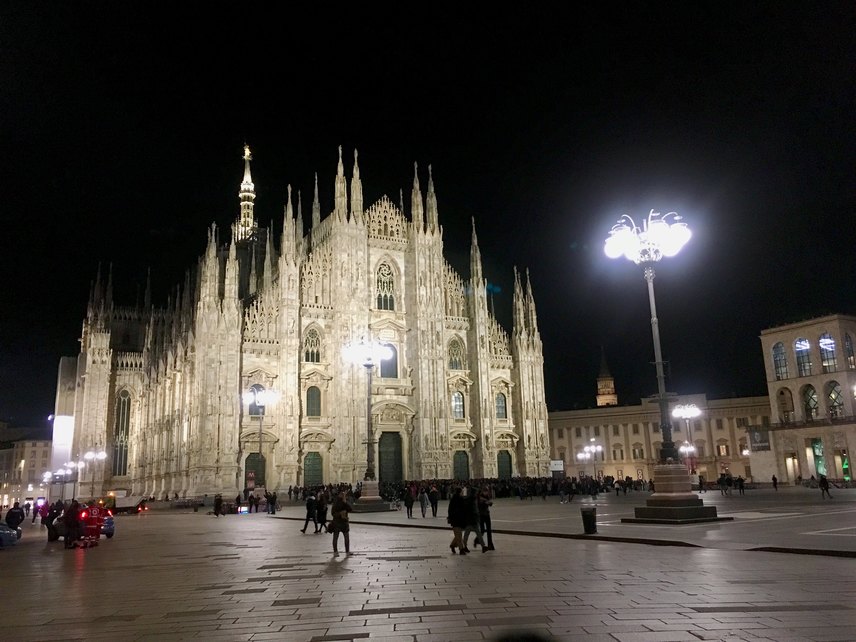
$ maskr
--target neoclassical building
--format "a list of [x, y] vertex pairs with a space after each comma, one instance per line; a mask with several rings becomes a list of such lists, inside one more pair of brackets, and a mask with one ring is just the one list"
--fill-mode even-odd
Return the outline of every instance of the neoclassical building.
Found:
[[[658, 454], [662, 446], [659, 403], [656, 396], [642, 399], [640, 404], [619, 405], [613, 378], [603, 360], [597, 382], [597, 408], [550, 412], [551, 454], [554, 460], [563, 462], [565, 475], [569, 477], [586, 476], [643, 479], [653, 479]], [[695, 449], [686, 457], [687, 466], [711, 482], [724, 473], [751, 479], [757, 475], [750, 443], [750, 427], [770, 427], [770, 401], [766, 396], [719, 399], [708, 399], [705, 394], [680, 395], [668, 393], [670, 410], [680, 404], [694, 404], [702, 413], [688, 423], [681, 419], [672, 419], [672, 437], [677, 447], [692, 445]], [[585, 458], [585, 448], [592, 445], [602, 447], [592, 458]]]
[[834, 479], [852, 480], [850, 459], [851, 445], [856, 446], [856, 317], [834, 314], [764, 330], [760, 334], [773, 421], [768, 429], [751, 430], [753, 466], [768, 480], [774, 473], [782, 480], [806, 479], [823, 474]]
[[[80, 472], [97, 494], [111, 489], [158, 496], [235, 493], [249, 486], [280, 490], [290, 485], [362, 480], [366, 466], [368, 441], [374, 450], [379, 480], [546, 475], [550, 465], [541, 340], [529, 275], [514, 274], [512, 333], [501, 327], [489, 309], [480, 252], [473, 223], [469, 279], [458, 274], [446, 260], [431, 167], [424, 196], [415, 173], [408, 218], [387, 196], [365, 207], [356, 151], [350, 182], [346, 179], [340, 148], [332, 211], [323, 218], [316, 175], [310, 230], [304, 231], [300, 194], [295, 206], [289, 186], [281, 236], [257, 224], [250, 150], [246, 148], [238, 211], [228, 239], [212, 224], [204, 253], [163, 307], [152, 306], [148, 287], [142, 303], [128, 308], [115, 302], [110, 278], [98, 278], [91, 289], [78, 356], [61, 360], [54, 437], [73, 459], [88, 451], [105, 449], [109, 458]], [[371, 389], [366, 366], [348, 360], [344, 347], [362, 342], [385, 343], [391, 357], [371, 369]], [[367, 440], [367, 412], [371, 413], [372, 438]]]

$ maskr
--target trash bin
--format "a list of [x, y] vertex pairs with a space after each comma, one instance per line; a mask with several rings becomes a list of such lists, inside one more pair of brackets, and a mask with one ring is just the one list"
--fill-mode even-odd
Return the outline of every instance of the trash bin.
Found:
[[592, 506], [593, 507], [582, 507], [580, 508], [583, 524], [585, 534], [593, 534], [597, 533], [596, 522], [596, 507]]

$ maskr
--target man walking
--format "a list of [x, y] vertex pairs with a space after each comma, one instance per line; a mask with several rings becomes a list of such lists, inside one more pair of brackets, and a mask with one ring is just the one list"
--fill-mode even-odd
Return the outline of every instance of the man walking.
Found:
[[492, 501], [489, 490], [487, 486], [483, 486], [477, 498], [480, 526], [483, 537], [487, 537], [487, 550], [495, 550], [492, 539], [492, 531], [490, 513], [490, 506], [492, 506]]
[[471, 486], [467, 488], [467, 493], [464, 498], [466, 513], [466, 524], [463, 536], [463, 552], [470, 552], [467, 545], [470, 532], [475, 532], [474, 545], [478, 544], [482, 546], [482, 552], [485, 553], [488, 549], [485, 543], [481, 532], [479, 511], [475, 488]]
[[821, 490], [823, 500], [827, 497], [831, 499], [831, 496], [829, 492], [829, 482], [826, 475], [820, 475], [820, 478], [818, 484]]
[[778, 480], [775, 474], [772, 477], [772, 484], [775, 491], [777, 491], [778, 485]]
[[302, 533], [305, 533], [310, 520], [313, 522], [316, 534], [319, 530], [316, 515], [317, 502], [314, 494], [310, 492], [307, 497], [306, 502], [306, 516], [304, 526], [301, 530]]

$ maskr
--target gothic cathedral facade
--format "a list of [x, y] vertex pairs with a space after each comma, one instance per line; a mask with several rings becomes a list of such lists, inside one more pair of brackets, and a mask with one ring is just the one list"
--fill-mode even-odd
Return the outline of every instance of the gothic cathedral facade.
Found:
[[[78, 356], [61, 360], [56, 414], [71, 414], [70, 453], [106, 450], [107, 460], [81, 471], [81, 487], [95, 495], [120, 488], [138, 496], [189, 497], [261, 487], [271, 489], [362, 480], [371, 447], [379, 481], [549, 475], [549, 450], [541, 342], [529, 275], [514, 274], [513, 328], [510, 336], [489, 311], [486, 282], [473, 223], [469, 280], [459, 275], [446, 260], [431, 170], [424, 196], [415, 172], [409, 219], [386, 197], [365, 208], [356, 152], [349, 186], [339, 149], [333, 212], [322, 219], [316, 174], [311, 229], [304, 233], [300, 196], [294, 208], [290, 185], [280, 240], [256, 222], [250, 151], [245, 147], [239, 215], [225, 241], [213, 224], [205, 251], [163, 308], [152, 307], [148, 286], [143, 302], [130, 308], [114, 304], [111, 279], [97, 279], [91, 290]], [[384, 345], [389, 357], [371, 366], [349, 358], [348, 346]]]

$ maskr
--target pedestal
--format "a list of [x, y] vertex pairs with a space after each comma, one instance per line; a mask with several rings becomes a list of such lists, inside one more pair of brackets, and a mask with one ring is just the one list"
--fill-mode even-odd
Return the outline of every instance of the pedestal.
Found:
[[622, 523], [648, 523], [676, 525], [718, 521], [732, 521], [733, 517], [718, 517], [716, 507], [703, 505], [702, 499], [692, 490], [690, 476], [684, 465], [678, 464], [667, 464], [654, 466], [654, 479], [655, 491], [646, 502], [646, 506], [635, 508], [635, 518], [622, 518]]
[[383, 512], [392, 510], [390, 503], [382, 499], [379, 495], [379, 485], [377, 481], [369, 480], [362, 481], [360, 498], [354, 503], [353, 512]]

